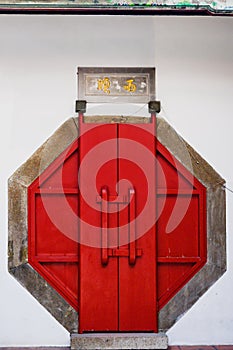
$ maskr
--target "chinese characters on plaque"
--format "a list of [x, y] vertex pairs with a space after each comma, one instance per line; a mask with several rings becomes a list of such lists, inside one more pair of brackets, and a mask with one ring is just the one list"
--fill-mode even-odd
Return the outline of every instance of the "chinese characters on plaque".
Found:
[[130, 93], [141, 93], [141, 94], [145, 93], [148, 85], [147, 76], [139, 78], [135, 78], [119, 77], [121, 78], [113, 77], [105, 77], [102, 79], [98, 79], [97, 77], [97, 85], [95, 79], [96, 78], [92, 79], [91, 80], [87, 86], [90, 91], [90, 92], [96, 89], [105, 93], [110, 94], [117, 94], [115, 95]]

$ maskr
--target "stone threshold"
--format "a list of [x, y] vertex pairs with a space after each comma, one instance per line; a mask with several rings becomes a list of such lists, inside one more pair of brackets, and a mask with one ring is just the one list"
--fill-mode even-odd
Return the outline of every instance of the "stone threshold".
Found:
[[73, 333], [71, 336], [71, 350], [83, 350], [116, 349], [168, 349], [168, 339], [166, 333], [92, 333], [84, 334]]

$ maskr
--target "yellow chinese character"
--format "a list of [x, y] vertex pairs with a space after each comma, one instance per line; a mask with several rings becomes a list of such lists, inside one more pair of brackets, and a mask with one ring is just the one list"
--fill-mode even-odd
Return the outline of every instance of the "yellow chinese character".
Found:
[[109, 78], [105, 77], [104, 79], [98, 79], [98, 84], [97, 88], [98, 90], [102, 90], [105, 93], [110, 94], [110, 90], [109, 90], [111, 83]]
[[133, 82], [134, 80], [132, 79], [130, 79], [126, 81], [127, 83], [127, 85], [124, 85], [124, 89], [129, 92], [133, 92], [132, 93], [136, 91], [137, 87], [136, 86]]

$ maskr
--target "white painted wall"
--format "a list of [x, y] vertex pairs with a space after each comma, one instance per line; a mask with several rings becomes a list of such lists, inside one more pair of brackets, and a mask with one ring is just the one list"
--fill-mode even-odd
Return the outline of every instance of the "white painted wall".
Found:
[[[233, 23], [231, 18], [119, 17], [41, 16], [0, 16], [0, 126], [1, 157], [0, 188], [0, 346], [20, 346], [69, 345], [69, 335], [33, 297], [16, 282], [7, 272], [7, 179], [42, 143], [65, 120], [74, 114], [74, 102], [76, 98], [76, 66], [157, 66], [157, 93], [164, 109], [162, 114], [177, 130], [226, 180], [229, 187], [233, 189], [233, 161], [232, 157], [233, 139]], [[233, 258], [233, 193], [227, 192], [228, 271], [194, 306], [168, 333], [170, 344], [233, 344]], [[138, 110], [137, 105], [123, 109], [126, 114], [131, 114]], [[91, 111], [98, 113], [102, 110], [98, 107]]]

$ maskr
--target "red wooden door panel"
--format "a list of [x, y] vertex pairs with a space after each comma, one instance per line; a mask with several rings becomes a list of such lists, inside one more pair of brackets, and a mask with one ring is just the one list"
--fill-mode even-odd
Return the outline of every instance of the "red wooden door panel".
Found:
[[[117, 125], [113, 124], [97, 125], [80, 123], [80, 131], [81, 135], [79, 139], [80, 155], [79, 185], [80, 187], [80, 220], [80, 259], [80, 288], [79, 299], [80, 303], [79, 312], [79, 332], [90, 331], [116, 331], [118, 328], [118, 270], [117, 259], [109, 259], [107, 266], [102, 263], [101, 247], [103, 243], [103, 248], [107, 249], [106, 243], [102, 241], [102, 231], [101, 227], [104, 226], [104, 218], [100, 211], [114, 210], [114, 208], [104, 208], [108, 203], [101, 204], [101, 199], [97, 197], [102, 195], [102, 188], [107, 191], [108, 196], [112, 196], [116, 195], [117, 172]], [[96, 170], [94, 165], [96, 160], [96, 155], [90, 156], [90, 161], [83, 163], [90, 152], [98, 151], [98, 146], [100, 147], [107, 140], [111, 140], [103, 149], [100, 153], [104, 159], [103, 151], [109, 152], [110, 163], [105, 164], [101, 161], [102, 166], [95, 176]], [[107, 237], [109, 246], [113, 245], [117, 235], [117, 213], [108, 215], [109, 220], [108, 225], [111, 229], [111, 237]], [[92, 188], [96, 185], [96, 191]]]
[[[76, 141], [67, 149], [33, 182], [28, 191], [28, 229], [29, 233], [28, 242], [29, 246], [28, 257], [30, 263], [35, 269], [41, 275], [77, 310], [78, 306], [77, 293], [78, 295], [78, 199], [78, 170], [77, 166], [78, 162], [77, 141]], [[70, 174], [73, 174], [71, 178]]]
[[[132, 188], [135, 193], [129, 198], [131, 201], [126, 209], [119, 211], [120, 222], [119, 229], [119, 240], [124, 242], [125, 235], [129, 235], [128, 237], [133, 240], [128, 245], [128, 249], [134, 251], [134, 261], [130, 262], [128, 257], [120, 258], [119, 261], [119, 331], [157, 331], [156, 296], [156, 270], [155, 266], [156, 258], [155, 227], [155, 160], [156, 140], [154, 135], [155, 129], [154, 122], [144, 126], [140, 125], [119, 124], [119, 179], [127, 179], [130, 183], [128, 186], [128, 193]], [[129, 222], [129, 232], [121, 228]], [[145, 227], [146, 222], [150, 223], [149, 228]], [[141, 256], [136, 256], [138, 251]]]
[[206, 189], [193, 175], [178, 162], [162, 144], [157, 142], [157, 186], [156, 190], [157, 204], [157, 210], [160, 214], [157, 220], [157, 262], [158, 284], [158, 304], [159, 310], [189, 281], [206, 262]]

